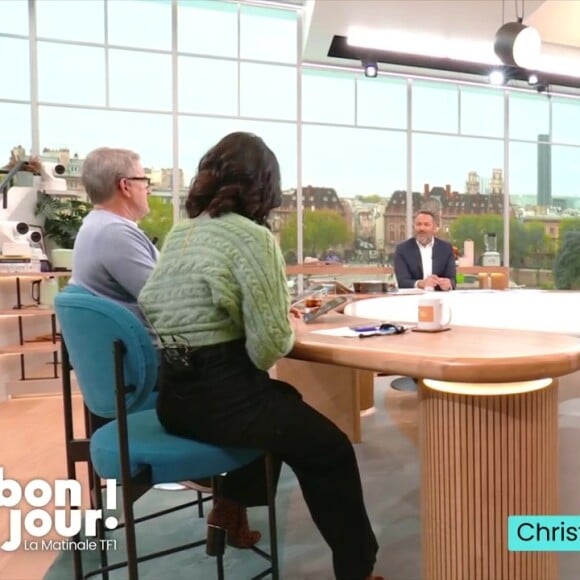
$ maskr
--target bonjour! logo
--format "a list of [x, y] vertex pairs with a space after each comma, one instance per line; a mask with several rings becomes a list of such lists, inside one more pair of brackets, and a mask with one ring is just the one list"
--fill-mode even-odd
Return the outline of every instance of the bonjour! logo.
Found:
[[[55, 480], [54, 485], [42, 479], [31, 480], [24, 486], [15, 480], [4, 477], [4, 468], [0, 466], [0, 509], [9, 508], [9, 537], [4, 542], [0, 537], [0, 549], [9, 552], [22, 548], [26, 550], [46, 549], [50, 550], [75, 549], [96, 549], [97, 523], [101, 519], [108, 530], [116, 529], [118, 523], [117, 517], [109, 516], [103, 519], [103, 510], [82, 509], [82, 488], [80, 482], [73, 480]], [[106, 510], [116, 509], [116, 480], [106, 480]], [[104, 549], [115, 548], [116, 540], [102, 540]], [[57, 541], [45, 537], [55, 531], [62, 539]], [[85, 540], [76, 542], [69, 540], [79, 533]], [[34, 538], [22, 540], [25, 533]], [[51, 504], [55, 508], [50, 511], [44, 508]], [[33, 508], [29, 510], [21, 509], [24, 505]]]

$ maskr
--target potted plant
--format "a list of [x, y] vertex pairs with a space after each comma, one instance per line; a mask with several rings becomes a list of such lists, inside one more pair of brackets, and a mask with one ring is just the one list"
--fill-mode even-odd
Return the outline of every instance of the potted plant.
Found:
[[55, 196], [39, 192], [34, 215], [44, 218], [44, 231], [46, 238], [52, 242], [53, 247], [51, 254], [53, 270], [70, 270], [72, 265], [72, 251], [75, 239], [84, 218], [91, 209], [90, 204], [80, 200]]

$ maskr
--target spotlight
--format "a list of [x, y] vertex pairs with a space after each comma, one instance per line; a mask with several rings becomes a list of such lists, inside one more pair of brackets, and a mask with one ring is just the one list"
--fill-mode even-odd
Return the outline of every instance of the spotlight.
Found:
[[497, 86], [503, 85], [504, 84], [506, 79], [504, 74], [501, 70], [497, 69], [492, 71], [489, 75], [489, 80], [490, 84]]
[[378, 73], [378, 65], [376, 59], [368, 57], [361, 59], [361, 63], [364, 69], [365, 76], [369, 78], [373, 78], [377, 77]]
[[529, 73], [527, 81], [529, 86], [535, 88], [538, 93], [542, 93], [546, 91], [548, 87], [546, 83], [535, 73]]
[[509, 22], [500, 27], [496, 34], [494, 45], [494, 49], [496, 54], [505, 65], [526, 68], [531, 68], [535, 66], [541, 51], [541, 39], [537, 30], [522, 24], [521, 19], [516, 22]]

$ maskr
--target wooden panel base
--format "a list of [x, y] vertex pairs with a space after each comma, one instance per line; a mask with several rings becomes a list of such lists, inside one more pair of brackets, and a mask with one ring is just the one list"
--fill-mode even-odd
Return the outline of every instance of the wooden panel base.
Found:
[[546, 515], [558, 513], [559, 474], [558, 469], [558, 395], [557, 382], [553, 381], [550, 387], [530, 392], [497, 396], [473, 396], [446, 393], [430, 389], [421, 383], [419, 397], [419, 439], [421, 459], [422, 529], [424, 580], [556, 580], [558, 575], [557, 554], [552, 552], [509, 552], [507, 548], [507, 515], [528, 514]]
[[280, 359], [276, 365], [276, 374], [277, 378], [293, 385], [302, 395], [305, 401], [335, 423], [350, 439], [354, 443], [361, 442], [360, 407], [360, 401], [358, 384], [359, 374], [363, 376], [368, 372], [345, 367], [290, 359]]
[[374, 387], [375, 373], [371, 371], [357, 370], [356, 372], [355, 379], [357, 383], [359, 392], [359, 410], [362, 412], [371, 410], [374, 406]]

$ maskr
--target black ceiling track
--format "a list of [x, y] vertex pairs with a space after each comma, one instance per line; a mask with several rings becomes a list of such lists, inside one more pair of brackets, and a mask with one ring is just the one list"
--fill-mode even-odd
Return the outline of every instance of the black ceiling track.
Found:
[[345, 36], [334, 35], [328, 51], [329, 57], [360, 61], [364, 58], [374, 58], [379, 63], [389, 64], [398, 66], [476, 75], [487, 77], [492, 70], [502, 70], [508, 79], [527, 83], [529, 74], [533, 72], [538, 75], [539, 83], [538, 89], [559, 86], [563, 87], [580, 88], [580, 77], [574, 77], [540, 71], [532, 71], [510, 66], [485, 64], [438, 57], [433, 57], [426, 55], [409, 54], [382, 50], [362, 48], [349, 45]]

